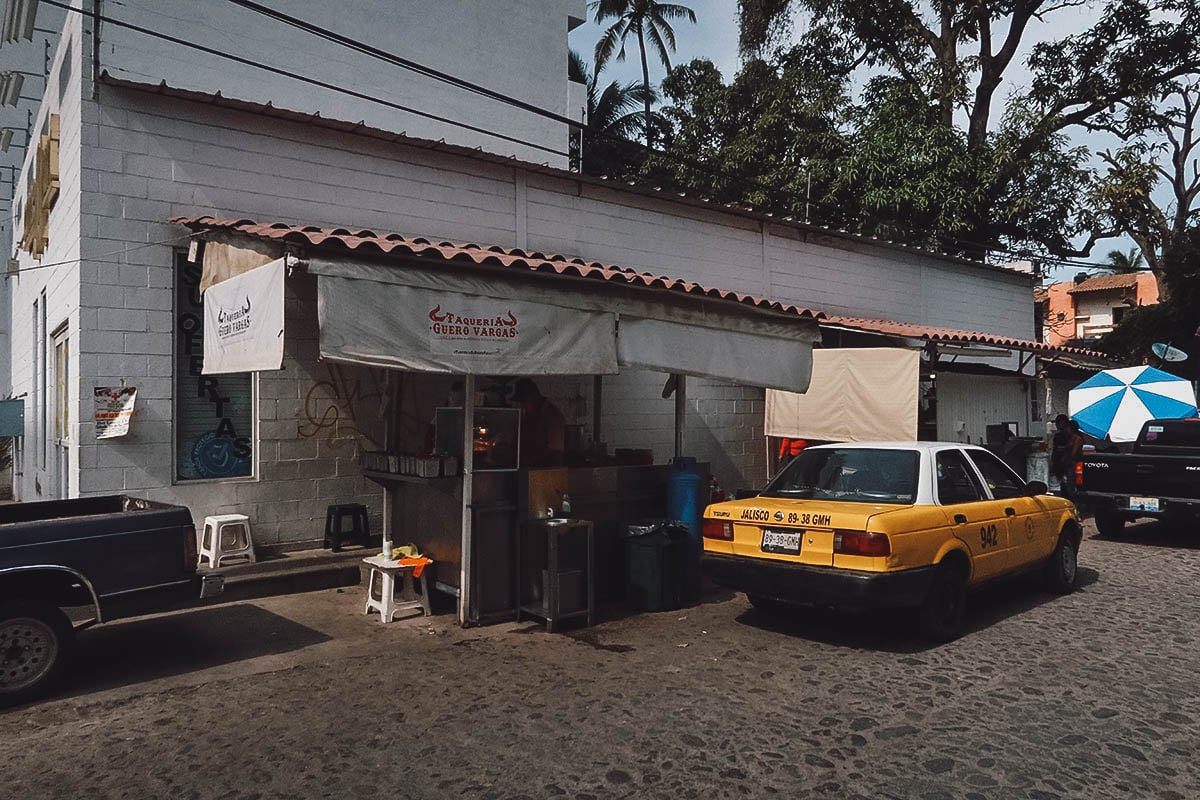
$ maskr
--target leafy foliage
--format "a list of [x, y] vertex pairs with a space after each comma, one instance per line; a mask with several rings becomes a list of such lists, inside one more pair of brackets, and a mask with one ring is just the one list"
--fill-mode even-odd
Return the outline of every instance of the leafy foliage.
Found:
[[[639, 132], [644, 129], [643, 103], [647, 98], [645, 87], [635, 81], [623, 84], [614, 81], [602, 85], [599, 71], [593, 71], [576, 51], [571, 51], [569, 55], [568, 78], [573, 81], [585, 84], [588, 126], [582, 130], [582, 140], [574, 137], [571, 144], [572, 161], [584, 174], [614, 177], [633, 176], [639, 171], [645, 159], [646, 148], [636, 141]], [[669, 133], [669, 123], [661, 114], [651, 111], [651, 123], [664, 139]], [[657, 103], [657, 94], [651, 89], [647, 99]]]

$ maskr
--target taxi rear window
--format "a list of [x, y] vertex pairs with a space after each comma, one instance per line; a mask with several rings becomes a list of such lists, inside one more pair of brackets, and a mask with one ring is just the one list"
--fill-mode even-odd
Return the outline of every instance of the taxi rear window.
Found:
[[803, 451], [786, 466], [760, 496], [793, 499], [822, 499], [855, 502], [913, 504], [916, 492], [919, 467], [919, 453], [914, 450], [887, 450], [846, 447], [808, 449]]

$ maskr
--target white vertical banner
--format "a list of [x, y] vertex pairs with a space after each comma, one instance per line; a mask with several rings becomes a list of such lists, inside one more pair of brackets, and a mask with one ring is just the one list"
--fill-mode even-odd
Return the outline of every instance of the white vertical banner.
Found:
[[203, 294], [204, 318], [204, 351], [203, 374], [233, 373], [281, 369], [284, 347], [284, 299], [285, 261], [281, 258], [209, 287]]

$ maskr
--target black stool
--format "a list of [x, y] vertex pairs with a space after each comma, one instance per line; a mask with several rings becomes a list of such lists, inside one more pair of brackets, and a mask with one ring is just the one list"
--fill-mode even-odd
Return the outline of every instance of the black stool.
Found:
[[[369, 523], [367, 506], [360, 504], [329, 505], [327, 511], [323, 547], [339, 553], [343, 540], [355, 542], [365, 547], [369, 547]], [[345, 530], [344, 521], [350, 519], [350, 530]]]

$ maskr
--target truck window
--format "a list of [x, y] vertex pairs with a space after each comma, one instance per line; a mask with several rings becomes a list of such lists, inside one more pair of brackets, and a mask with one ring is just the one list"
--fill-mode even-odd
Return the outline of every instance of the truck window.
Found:
[[1144, 426], [1137, 444], [1138, 449], [1156, 449], [1187, 448], [1200, 449], [1200, 422], [1188, 420], [1159, 420], [1150, 422]]
[[941, 505], [950, 505], [983, 500], [984, 496], [983, 490], [974, 471], [970, 468], [961, 452], [956, 450], [944, 450], [937, 453], [935, 458], [938, 499]]

